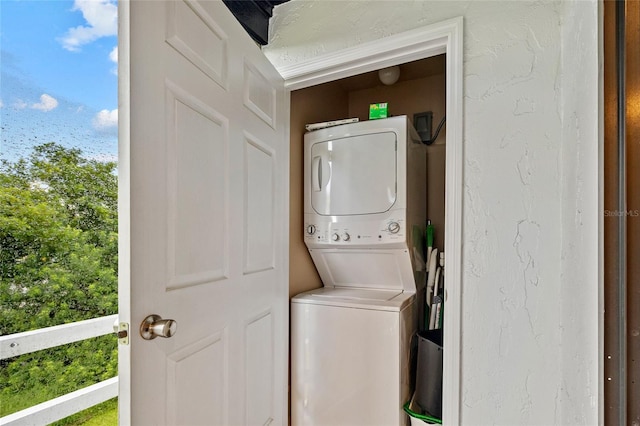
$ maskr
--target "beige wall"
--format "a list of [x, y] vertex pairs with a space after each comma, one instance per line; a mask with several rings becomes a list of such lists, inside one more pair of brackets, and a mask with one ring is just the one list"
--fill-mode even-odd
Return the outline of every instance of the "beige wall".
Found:
[[[290, 296], [323, 286], [303, 241], [303, 145], [304, 125], [309, 123], [356, 117], [363, 121], [368, 119], [369, 103], [388, 102], [391, 115], [407, 115], [412, 119], [414, 113], [433, 110], [435, 126], [439, 123], [445, 111], [445, 74], [439, 74], [400, 82], [390, 86], [384, 86], [378, 82], [372, 87], [351, 90], [339, 81], [292, 92], [291, 97], [290, 233]], [[444, 125], [438, 140], [428, 148], [428, 176], [426, 185], [428, 192], [428, 214], [436, 228], [436, 247], [443, 248], [444, 223], [444, 178], [445, 152], [444, 147], [446, 127]]]
[[305, 124], [310, 123], [327, 121], [345, 118], [348, 112], [348, 95], [336, 85], [324, 84], [291, 93], [290, 150], [290, 206], [289, 289], [290, 297], [302, 292], [323, 286], [321, 282], [303, 240], [303, 151], [303, 137], [305, 130]]

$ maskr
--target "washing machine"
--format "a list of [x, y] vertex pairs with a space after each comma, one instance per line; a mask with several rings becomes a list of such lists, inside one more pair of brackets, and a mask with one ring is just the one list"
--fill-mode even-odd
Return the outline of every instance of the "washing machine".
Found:
[[310, 425], [403, 425], [409, 422], [401, 407], [410, 398], [410, 346], [421, 312], [424, 282], [423, 236], [426, 219], [426, 150], [406, 115], [327, 128], [305, 134], [304, 161], [304, 240], [324, 286], [296, 296], [291, 300], [291, 424], [295, 426]]
[[329, 288], [325, 287], [296, 296], [293, 300], [291, 307], [292, 370], [291, 425], [403, 425], [408, 421], [401, 407], [410, 397], [410, 340], [415, 331], [415, 295], [407, 292]]

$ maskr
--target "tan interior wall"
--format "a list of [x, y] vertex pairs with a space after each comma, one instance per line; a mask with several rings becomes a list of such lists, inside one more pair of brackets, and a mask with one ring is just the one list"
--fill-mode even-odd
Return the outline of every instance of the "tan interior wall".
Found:
[[[399, 82], [391, 86], [376, 85], [375, 87], [349, 91], [341, 87], [338, 81], [292, 92], [291, 97], [291, 127], [290, 140], [291, 144], [290, 175], [290, 263], [289, 277], [290, 281], [290, 296], [323, 286], [303, 241], [303, 138], [305, 124], [353, 117], [358, 117], [361, 121], [368, 120], [369, 103], [388, 102], [390, 115], [407, 115], [412, 119], [414, 112], [434, 111], [434, 127], [439, 123], [445, 112], [446, 93], [444, 73], [432, 76]], [[444, 225], [445, 161], [445, 125], [435, 143], [427, 148], [428, 154], [427, 188], [428, 192], [428, 215], [435, 227], [435, 246], [443, 249]]]
[[348, 95], [338, 85], [325, 84], [305, 89], [291, 92], [290, 153], [290, 221], [289, 230], [290, 234], [289, 261], [289, 291], [290, 297], [302, 292], [321, 287], [322, 284], [303, 240], [303, 161], [305, 124], [341, 119], [346, 117], [348, 112]]

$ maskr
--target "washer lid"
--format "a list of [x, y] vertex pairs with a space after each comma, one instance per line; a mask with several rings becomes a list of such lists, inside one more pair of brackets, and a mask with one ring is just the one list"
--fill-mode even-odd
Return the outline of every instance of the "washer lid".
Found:
[[338, 248], [334, 249], [310, 249], [309, 251], [323, 283], [327, 287], [394, 291], [398, 293], [403, 291], [416, 292], [416, 281], [414, 274], [409, 252], [407, 249], [390, 249], [384, 250], [363, 248], [359, 249]]
[[403, 309], [412, 302], [416, 293], [398, 291], [345, 288], [323, 287], [308, 292], [302, 293], [294, 297], [291, 301], [292, 303], [335, 306], [351, 308], [375, 310], [395, 311], [399, 311]]

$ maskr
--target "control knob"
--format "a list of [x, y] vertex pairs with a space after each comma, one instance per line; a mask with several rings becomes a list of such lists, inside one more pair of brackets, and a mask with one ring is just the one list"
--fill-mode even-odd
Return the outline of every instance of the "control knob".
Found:
[[306, 229], [307, 233], [310, 235], [314, 235], [316, 231], [316, 226], [314, 225], [308, 225]]
[[343, 233], [342, 238], [344, 241], [348, 241], [350, 240], [350, 236], [346, 231], [345, 233]]
[[332, 240], [335, 242], [339, 241], [340, 240], [340, 236], [336, 233], [335, 232], [332, 236]]
[[389, 223], [387, 228], [390, 233], [395, 234], [399, 232], [400, 230], [400, 225], [399, 223], [394, 221]]

